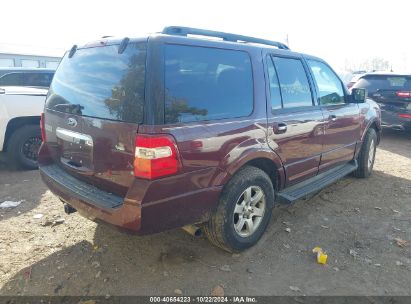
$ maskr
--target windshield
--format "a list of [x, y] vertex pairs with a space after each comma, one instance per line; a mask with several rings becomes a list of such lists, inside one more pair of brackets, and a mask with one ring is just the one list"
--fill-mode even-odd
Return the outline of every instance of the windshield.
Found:
[[47, 109], [78, 115], [137, 123], [142, 122], [143, 116], [145, 76], [146, 43], [129, 43], [123, 53], [119, 54], [119, 45], [112, 45], [80, 49], [75, 52], [72, 58], [68, 58], [68, 52], [63, 59], [53, 79], [46, 104]]

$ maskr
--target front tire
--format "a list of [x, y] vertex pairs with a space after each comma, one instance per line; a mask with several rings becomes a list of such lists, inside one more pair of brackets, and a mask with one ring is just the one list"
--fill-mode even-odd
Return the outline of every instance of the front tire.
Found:
[[39, 126], [35, 125], [25, 125], [13, 132], [8, 142], [7, 148], [8, 158], [14, 167], [25, 169], [33, 170], [38, 168], [37, 160], [38, 154], [38, 150], [41, 144], [41, 132]]
[[360, 152], [357, 159], [358, 163], [358, 167], [356, 171], [354, 171], [354, 176], [360, 178], [366, 178], [370, 176], [372, 172], [375, 159], [376, 150], [377, 144], [377, 133], [373, 128], [369, 128], [367, 132], [364, 139]]
[[269, 177], [265, 172], [257, 168], [249, 166], [242, 169], [230, 180], [224, 188], [220, 197], [218, 207], [213, 213], [209, 222], [205, 224], [204, 231], [211, 243], [229, 252], [240, 252], [256, 244], [265, 231], [270, 220], [274, 203], [274, 191], [273, 186]]

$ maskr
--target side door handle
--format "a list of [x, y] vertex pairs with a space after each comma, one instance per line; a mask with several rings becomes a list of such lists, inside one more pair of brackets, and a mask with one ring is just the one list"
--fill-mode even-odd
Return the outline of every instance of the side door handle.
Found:
[[273, 127], [273, 130], [274, 134], [282, 134], [286, 132], [287, 130], [287, 125], [285, 123], [281, 123], [281, 122], [279, 123], [275, 123]]
[[337, 116], [333, 114], [332, 113], [329, 117], [329, 120], [334, 122], [335, 121], [337, 120]]

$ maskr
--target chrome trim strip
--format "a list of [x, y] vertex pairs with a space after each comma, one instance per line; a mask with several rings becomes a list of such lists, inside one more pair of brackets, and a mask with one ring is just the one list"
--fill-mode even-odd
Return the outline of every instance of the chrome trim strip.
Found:
[[91, 136], [89, 135], [76, 132], [58, 127], [57, 126], [56, 132], [56, 136], [61, 139], [65, 141], [74, 143], [78, 144], [82, 144], [93, 147], [93, 140]]

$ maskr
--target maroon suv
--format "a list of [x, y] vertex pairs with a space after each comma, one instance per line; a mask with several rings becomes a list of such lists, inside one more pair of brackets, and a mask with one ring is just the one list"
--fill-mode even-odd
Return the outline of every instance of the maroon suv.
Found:
[[[267, 227], [275, 203], [291, 203], [330, 184], [352, 172], [359, 177], [368, 177], [371, 172], [380, 135], [380, 111], [377, 104], [365, 98], [365, 89], [354, 89], [350, 95], [335, 72], [322, 59], [293, 52], [282, 43], [237, 35], [182, 27], [166, 27], [162, 33], [135, 39], [103, 39], [80, 47], [74, 46], [64, 57], [52, 81], [41, 122], [43, 142], [39, 155], [40, 172], [44, 182], [64, 202], [67, 213], [77, 210], [89, 219], [103, 221], [140, 234], [153, 233], [177, 227], [201, 227], [212, 242], [228, 251], [241, 251], [256, 243]], [[203, 39], [210, 35], [221, 39]]]

